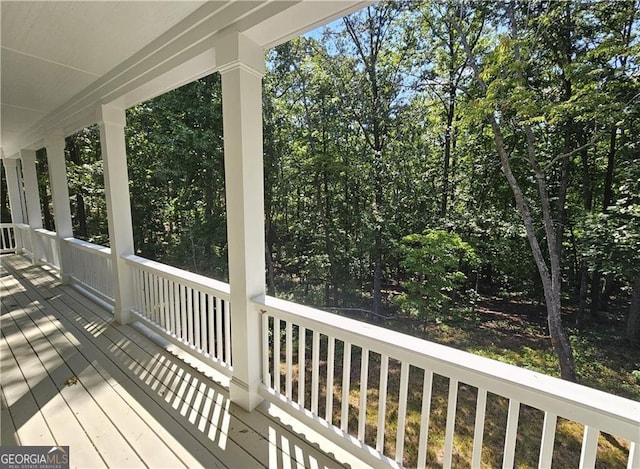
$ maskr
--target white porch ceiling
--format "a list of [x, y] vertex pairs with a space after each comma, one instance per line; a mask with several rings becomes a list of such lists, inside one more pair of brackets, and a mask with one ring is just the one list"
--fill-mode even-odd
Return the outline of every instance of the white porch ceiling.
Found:
[[91, 122], [98, 104], [111, 102], [127, 107], [209, 73], [215, 70], [215, 37], [227, 31], [240, 31], [266, 49], [358, 9], [369, 3], [360, 0], [216, 1], [12, 1], [1, 0], [0, 80], [1, 84], [0, 143], [3, 157], [10, 157], [21, 148], [38, 148], [45, 133], [56, 130], [67, 134]]
[[1, 53], [2, 141], [4, 146], [96, 80], [198, 8], [204, 2], [53, 2], [1, 1]]

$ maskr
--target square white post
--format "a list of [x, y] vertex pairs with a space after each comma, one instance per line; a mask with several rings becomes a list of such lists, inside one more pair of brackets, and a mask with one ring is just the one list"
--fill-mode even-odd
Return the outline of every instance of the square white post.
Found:
[[262, 77], [264, 73], [264, 51], [241, 34], [232, 33], [218, 44], [216, 52], [222, 78], [223, 123], [229, 270], [231, 302], [231, 332], [233, 375], [230, 386], [230, 397], [233, 402], [249, 411], [256, 407], [263, 399], [258, 392], [261, 381], [261, 317], [251, 302], [251, 298], [265, 293], [265, 263], [262, 116]]
[[65, 147], [65, 139], [63, 134], [52, 134], [45, 137], [45, 145], [47, 156], [54, 213], [58, 252], [60, 276], [62, 283], [70, 283], [71, 278], [70, 257], [69, 259], [65, 238], [73, 237], [72, 223], [66, 169], [65, 155], [64, 151]]
[[100, 130], [100, 135], [104, 173], [105, 191], [108, 220], [109, 241], [111, 251], [114, 299], [114, 317], [117, 322], [125, 324], [131, 321], [131, 310], [133, 306], [133, 291], [131, 270], [121, 257], [134, 253], [134, 248], [126, 153], [125, 132], [126, 118], [124, 109], [103, 105], [98, 108], [97, 117]]
[[26, 203], [27, 217], [30, 228], [29, 234], [31, 241], [32, 255], [32, 264], [37, 265], [41, 257], [41, 254], [34, 230], [42, 228], [42, 216], [37, 178], [36, 165], [36, 152], [33, 150], [20, 150], [20, 158], [22, 162], [24, 189], [26, 196]]
[[7, 187], [12, 223], [24, 223], [22, 204], [22, 199], [20, 196], [21, 187], [20, 186], [20, 181], [18, 175], [18, 160], [14, 158], [3, 158], [2, 161], [4, 166], [6, 179]]

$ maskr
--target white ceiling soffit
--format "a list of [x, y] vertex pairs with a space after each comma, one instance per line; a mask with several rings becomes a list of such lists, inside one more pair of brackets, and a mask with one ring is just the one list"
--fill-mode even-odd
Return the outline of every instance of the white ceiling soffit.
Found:
[[55, 130], [69, 134], [93, 122], [97, 103], [113, 103], [122, 107], [128, 107], [215, 71], [213, 49], [216, 35], [231, 31], [243, 32], [255, 42], [266, 48], [274, 46], [372, 3], [358, 0], [225, 1], [46, 1], [38, 2], [1, 0], [1, 7], [1, 143], [3, 156], [10, 156], [21, 148], [39, 148], [45, 133]]
[[0, 2], [1, 11], [1, 100], [2, 148], [8, 147], [39, 121], [61, 106], [144, 46], [203, 5], [203, 1], [115, 2], [71, 1], [4, 1]]

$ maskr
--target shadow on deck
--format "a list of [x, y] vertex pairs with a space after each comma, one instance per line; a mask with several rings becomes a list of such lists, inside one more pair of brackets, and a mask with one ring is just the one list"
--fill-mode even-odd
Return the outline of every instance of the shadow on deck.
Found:
[[[250, 414], [231, 403], [223, 376], [169, 344], [151, 340], [140, 325], [120, 325], [114, 322], [111, 314], [90, 301], [70, 286], [61, 285], [56, 276], [41, 267], [34, 267], [23, 257], [12, 255], [1, 258], [2, 311], [1, 369], [2, 375], [2, 445], [69, 445], [72, 466], [77, 467], [336, 467], [345, 465], [345, 455], [336, 448], [326, 447], [321, 438], [306, 429], [293, 431], [288, 422], [274, 417], [270, 406], [264, 405]], [[321, 451], [318, 442], [334, 455]]]

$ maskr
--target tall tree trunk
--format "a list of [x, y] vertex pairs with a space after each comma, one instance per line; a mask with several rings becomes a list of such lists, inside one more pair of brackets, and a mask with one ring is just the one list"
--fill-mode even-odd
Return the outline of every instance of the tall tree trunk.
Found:
[[321, 122], [322, 130], [321, 134], [322, 138], [322, 193], [323, 223], [325, 247], [325, 251], [328, 257], [328, 275], [325, 281], [325, 305], [330, 306], [336, 306], [336, 294], [338, 281], [337, 274], [337, 270], [336, 251], [332, 235], [334, 231], [334, 223], [332, 215], [332, 199], [330, 191], [330, 169], [328, 160], [329, 154], [327, 120], [328, 119], [325, 95], [321, 97], [322, 111]]
[[[535, 176], [543, 218], [543, 224], [547, 242], [549, 259], [548, 266], [536, 234], [536, 229], [530, 209], [520, 186], [512, 170], [509, 155], [506, 149], [502, 129], [495, 114], [490, 114], [488, 118], [492, 128], [494, 140], [502, 169], [513, 193], [518, 210], [522, 218], [535, 262], [542, 282], [547, 310], [547, 319], [553, 347], [559, 361], [561, 378], [575, 382], [577, 378], [571, 345], [561, 320], [561, 287], [562, 271], [557, 248], [558, 238], [552, 216], [551, 205], [544, 170], [540, 167], [536, 154], [536, 143], [534, 134], [530, 125], [523, 123], [526, 140], [527, 159]], [[482, 76], [476, 59], [456, 18], [450, 15], [449, 20], [457, 31], [475, 77], [486, 96], [488, 86]], [[507, 7], [511, 22], [511, 36], [517, 38], [513, 8], [510, 3]], [[514, 42], [514, 58], [517, 63], [521, 61], [519, 49]], [[517, 76], [521, 83], [525, 82], [520, 72]]]
[[612, 202], [613, 196], [613, 185], [615, 161], [617, 134], [618, 128], [614, 125], [610, 132], [610, 141], [609, 150], [607, 156], [607, 166], [603, 196], [603, 201], [602, 208], [605, 213]]
[[88, 239], [88, 233], [87, 218], [84, 199], [81, 193], [77, 191], [76, 196], [76, 205], [78, 225], [78, 236], [82, 239]]
[[632, 282], [632, 299], [627, 320], [626, 335], [627, 339], [633, 343], [636, 344], [640, 343], [640, 276]]
[[587, 297], [588, 275], [588, 267], [586, 259], [582, 259], [580, 268], [579, 279], [579, 293], [578, 310], [576, 316], [576, 327], [581, 328], [584, 326], [584, 319], [586, 308]]
[[382, 285], [382, 217], [380, 212], [382, 204], [382, 196], [381, 167], [382, 163], [380, 154], [376, 151], [375, 162], [375, 199], [374, 218], [375, 216], [374, 249], [373, 255], [374, 263], [373, 288], [373, 309], [374, 317], [372, 318], [375, 322], [381, 313], [381, 309], [382, 297], [381, 293]]
[[[86, 209], [84, 199], [82, 193], [82, 187], [76, 187], [76, 215], [77, 233], [82, 239], [86, 239], [88, 237]], [[77, 167], [80, 167], [82, 163], [81, 159], [80, 144], [77, 137], [73, 136], [74, 137], [69, 137], [70, 143], [68, 146], [69, 150], [70, 161]]]
[[588, 149], [586, 146], [587, 142], [587, 138], [583, 130], [580, 134], [580, 145], [584, 147], [580, 152], [581, 158], [583, 193], [583, 206], [589, 213], [593, 208], [593, 185], [591, 179], [591, 174], [590, 170]]
[[[593, 186], [591, 181], [589, 161], [588, 160], [588, 148], [586, 147], [587, 139], [583, 130], [579, 135], [580, 143], [583, 148], [580, 153], [581, 157], [582, 178], [583, 192], [583, 207], [587, 213], [591, 212], [593, 208]], [[587, 309], [588, 281], [588, 265], [584, 256], [581, 261], [580, 274], [579, 300], [576, 318], [576, 327], [582, 328], [584, 324], [584, 320]]]
[[382, 285], [382, 227], [384, 223], [382, 214], [383, 200], [383, 141], [381, 117], [381, 106], [376, 71], [373, 63], [369, 70], [369, 74], [372, 90], [373, 106], [374, 110], [373, 123], [373, 142], [374, 164], [374, 197], [375, 201], [374, 212], [375, 233], [374, 234], [374, 254], [373, 301], [374, 322], [375, 322], [381, 313], [382, 299], [381, 291]]
[[590, 313], [592, 318], [595, 318], [599, 309], [600, 304], [601, 284], [601, 273], [597, 268], [593, 273], [592, 278], [591, 287], [591, 291], [590, 300], [591, 298]]
[[[617, 128], [614, 124], [610, 132], [610, 137], [609, 150], [607, 154], [607, 168], [605, 177], [603, 193], [602, 212], [606, 213], [612, 202], [613, 196], [613, 185], [615, 162], [617, 135]], [[601, 307], [602, 301], [602, 288], [601, 284], [602, 276], [600, 270], [596, 269], [593, 274], [591, 286], [591, 314], [594, 318]]]
[[446, 116], [446, 125], [444, 145], [443, 179], [442, 186], [442, 199], [440, 213], [440, 217], [445, 217], [447, 213], [449, 192], [451, 155], [452, 145], [453, 123], [455, 108], [455, 85], [453, 81], [452, 71], [450, 69], [450, 74], [448, 88], [449, 88], [448, 105]]
[[[569, 158], [563, 158], [561, 165], [561, 173], [556, 212], [557, 214], [557, 240], [555, 248], [559, 259], [561, 257], [563, 237], [564, 228], [566, 217], [566, 211], [565, 209], [568, 185], [569, 181]], [[569, 154], [571, 147], [571, 131], [570, 124], [567, 124], [565, 130], [563, 150], [565, 154]]]
[[385, 145], [384, 139], [386, 135], [384, 121], [387, 114], [383, 107], [383, 93], [379, 88], [379, 55], [384, 38], [386, 28], [390, 21], [390, 12], [394, 8], [392, 4], [386, 4], [376, 11], [376, 7], [368, 7], [366, 11], [368, 16], [366, 24], [367, 34], [363, 36], [356, 29], [351, 20], [347, 16], [343, 20], [348, 34], [352, 40], [364, 65], [364, 73], [367, 79], [368, 90], [371, 94], [369, 105], [365, 115], [360, 118], [359, 123], [367, 144], [373, 153], [373, 163], [372, 174], [374, 206], [373, 211], [374, 225], [373, 229], [374, 241], [371, 252], [373, 263], [373, 320], [377, 318], [380, 313], [382, 304], [383, 248], [383, 216], [382, 211], [384, 200], [383, 169], [383, 156]]
[[600, 302], [599, 309], [605, 312], [609, 310], [609, 306], [610, 300], [615, 288], [616, 283], [615, 281], [615, 277], [611, 272], [605, 276], [604, 284], [600, 296]]
[[214, 227], [217, 222], [215, 219], [215, 203], [214, 182], [215, 178], [214, 157], [211, 153], [207, 153], [205, 156], [206, 161], [205, 172], [204, 196], [204, 217], [203, 224], [205, 228], [202, 243], [205, 256], [208, 259], [213, 251], [214, 236], [213, 231]]
[[562, 323], [561, 316], [561, 292], [562, 272], [558, 247], [558, 235], [551, 216], [550, 199], [547, 190], [545, 176], [538, 164], [535, 155], [535, 141], [532, 130], [529, 125], [524, 126], [527, 139], [527, 149], [529, 162], [535, 174], [542, 208], [544, 226], [547, 239], [549, 262], [548, 266], [541, 249], [536, 233], [532, 215], [519, 185], [511, 169], [508, 155], [505, 149], [503, 136], [495, 117], [491, 118], [494, 134], [494, 138], [498, 147], [503, 170], [506, 175], [515, 197], [518, 208], [526, 228], [527, 236], [542, 282], [547, 311], [547, 320], [553, 348], [558, 358], [562, 378], [571, 381], [576, 381], [577, 377], [571, 344]]
[[275, 272], [272, 252], [273, 242], [273, 236], [271, 222], [271, 216], [270, 209], [266, 210], [265, 223], [265, 258], [267, 270], [267, 293], [272, 296], [275, 296], [276, 289], [275, 288]]
[[55, 231], [55, 220], [52, 213], [51, 206], [51, 195], [48, 188], [46, 184], [39, 184], [39, 191], [41, 198], [41, 206], [43, 215], [44, 229], [51, 231]]
[[272, 253], [269, 245], [266, 241], [265, 246], [265, 251], [267, 271], [267, 293], [271, 296], [275, 296], [275, 275], [273, 259]]

